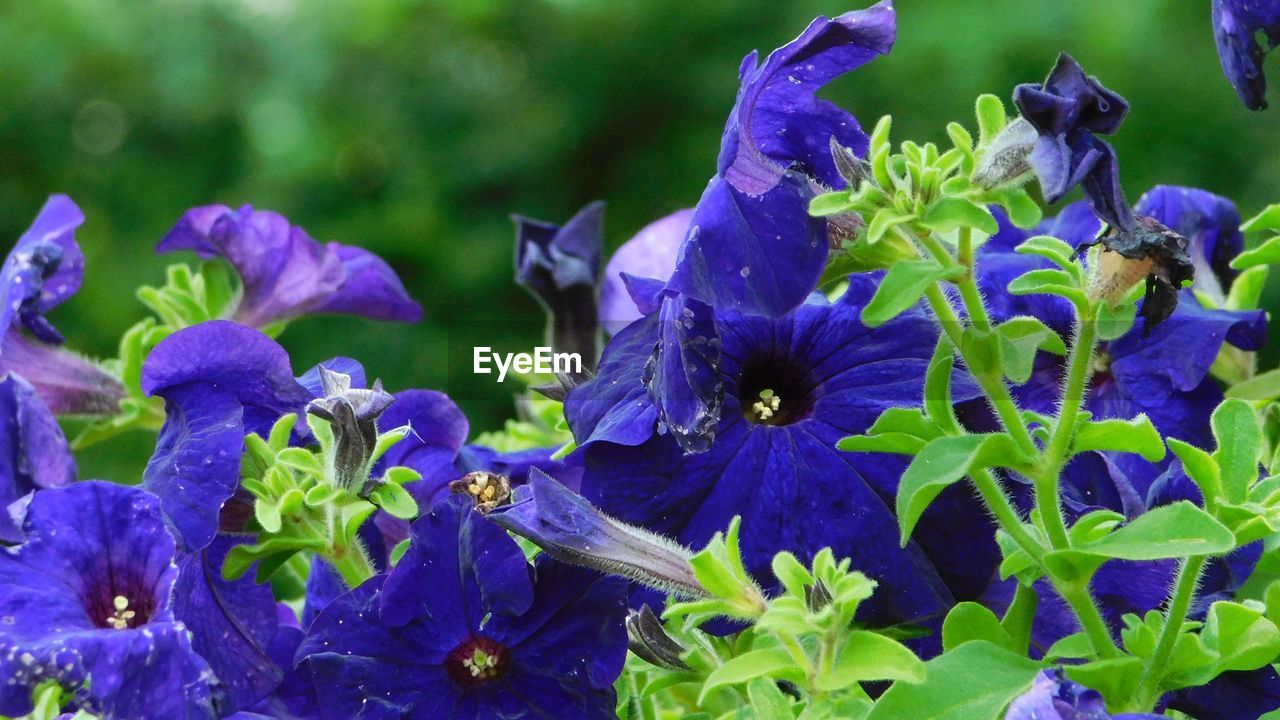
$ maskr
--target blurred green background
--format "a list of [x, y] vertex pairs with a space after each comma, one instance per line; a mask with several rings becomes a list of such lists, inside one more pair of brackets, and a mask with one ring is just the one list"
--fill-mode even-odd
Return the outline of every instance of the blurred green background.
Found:
[[[512, 211], [559, 222], [592, 199], [608, 200], [607, 237], [615, 247], [648, 220], [695, 202], [713, 169], [724, 120], [735, 96], [739, 60], [754, 47], [766, 52], [796, 36], [816, 14], [838, 14], [863, 4], [828, 0], [468, 0], [420, 2], [405, 0], [25, 0], [0, 3], [0, 236], [10, 243], [25, 228], [49, 193], [68, 192], [89, 216], [78, 237], [89, 260], [84, 290], [53, 317], [76, 349], [97, 356], [113, 355], [118, 335], [144, 315], [132, 292], [141, 283], [161, 283], [165, 260], [152, 254], [154, 244], [188, 206], [216, 202], [279, 210], [318, 238], [366, 246], [390, 260], [427, 313], [424, 323], [410, 327], [331, 317], [296, 321], [281, 338], [299, 371], [335, 353], [357, 356], [391, 388], [432, 387], [450, 391], [472, 418], [473, 431], [496, 428], [509, 413], [512, 388], [462, 368], [474, 344], [525, 350], [541, 339], [541, 311], [511, 280]], [[1068, 51], [1134, 106], [1115, 142], [1131, 200], [1155, 183], [1193, 184], [1230, 196], [1247, 216], [1280, 197], [1280, 109], [1254, 114], [1242, 108], [1220, 70], [1210, 31], [1208, 0], [898, 0], [899, 40], [893, 54], [833, 83], [824, 93], [870, 124], [884, 112], [895, 115], [895, 138], [944, 141], [947, 120], [971, 121], [972, 101], [982, 91], [1008, 97], [1015, 83], [1041, 79], [1061, 49]], [[139, 473], [149, 438], [139, 433], [95, 448], [81, 464], [85, 476]]]

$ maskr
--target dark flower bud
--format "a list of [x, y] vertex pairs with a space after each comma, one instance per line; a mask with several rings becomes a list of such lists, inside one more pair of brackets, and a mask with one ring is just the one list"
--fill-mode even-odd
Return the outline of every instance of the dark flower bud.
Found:
[[974, 170], [972, 178], [977, 185], [986, 189], [992, 189], [1016, 182], [1029, 176], [1031, 172], [1030, 155], [1039, 137], [1036, 128], [1024, 118], [1019, 117], [1007, 125], [988, 145]]
[[838, 173], [847, 184], [847, 189], [857, 191], [863, 181], [875, 182], [871, 171], [870, 164], [864, 159], [857, 156], [852, 149], [841, 144], [835, 135], [831, 135], [829, 143], [833, 162]]
[[817, 613], [830, 604], [833, 598], [829, 590], [821, 580], [815, 580], [814, 584], [804, 586], [806, 604], [810, 612]]
[[377, 440], [376, 419], [394, 402], [394, 397], [383, 390], [380, 381], [376, 381], [370, 389], [351, 388], [351, 376], [321, 367], [319, 371], [325, 396], [308, 403], [307, 412], [327, 422], [332, 426], [335, 440], [335, 449], [333, 461], [335, 478], [339, 486], [348, 489], [356, 489], [363, 494], [372, 488], [365, 488], [371, 459]]
[[510, 479], [504, 475], [485, 471], [473, 471], [450, 483], [449, 488], [451, 493], [468, 495], [475, 501], [475, 509], [482, 513], [486, 513], [507, 502], [512, 495]]
[[555, 373], [555, 382], [537, 386], [530, 388], [535, 392], [557, 402], [564, 402], [568, 392], [592, 379], [596, 374], [591, 371], [585, 370], [579, 373]]
[[661, 622], [648, 605], [643, 605], [639, 611], [632, 610], [626, 620], [630, 651], [643, 660], [655, 666], [674, 671], [687, 671], [692, 669], [681, 658], [684, 648], [667, 634]]
[[1187, 252], [1188, 242], [1185, 237], [1171, 230], [1151, 217], [1137, 215], [1134, 230], [1109, 229], [1093, 241], [1081, 244], [1077, 250], [1077, 255], [1095, 244], [1102, 244], [1089, 293], [1091, 299], [1114, 303], [1123, 298], [1136, 283], [1145, 278], [1146, 285], [1141, 314], [1146, 320], [1144, 334], [1170, 316], [1176, 307], [1180, 286], [1194, 277], [1194, 266]]

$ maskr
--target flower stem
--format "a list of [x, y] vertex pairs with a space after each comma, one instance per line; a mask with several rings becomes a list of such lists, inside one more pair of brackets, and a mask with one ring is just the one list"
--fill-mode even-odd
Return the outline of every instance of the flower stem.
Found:
[[330, 539], [330, 547], [324, 555], [333, 565], [347, 585], [354, 589], [376, 574], [358, 538], [346, 539], [340, 512], [330, 505], [329, 509]]
[[1088, 589], [1087, 584], [1064, 583], [1054, 580], [1053, 584], [1057, 592], [1068, 604], [1076, 615], [1093, 648], [1100, 658], [1105, 659], [1119, 657], [1121, 653], [1115, 644], [1107, 625]]
[[1154, 652], [1145, 669], [1135, 693], [1135, 701], [1144, 711], [1153, 708], [1160, 695], [1158, 687], [1175, 646], [1191, 604], [1206, 560], [1204, 556], [1184, 558], [1180, 566], [1168, 606], [1164, 624]]

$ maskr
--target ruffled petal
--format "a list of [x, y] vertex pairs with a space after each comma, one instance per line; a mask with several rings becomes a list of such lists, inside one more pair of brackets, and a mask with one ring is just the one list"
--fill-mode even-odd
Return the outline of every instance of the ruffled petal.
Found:
[[28, 383], [18, 375], [9, 375], [0, 381], [0, 461], [0, 542], [16, 543], [22, 540], [21, 528], [4, 509], [39, 488], [62, 487], [76, 480], [76, 464], [71, 454], [64, 434], [56, 420]]
[[664, 285], [674, 271], [678, 251], [692, 223], [693, 209], [683, 209], [648, 224], [615, 251], [606, 265], [602, 287], [599, 312], [600, 321], [610, 334], [614, 334], [631, 322], [652, 311], [640, 307], [624, 275], [643, 282], [654, 282], [660, 286]]

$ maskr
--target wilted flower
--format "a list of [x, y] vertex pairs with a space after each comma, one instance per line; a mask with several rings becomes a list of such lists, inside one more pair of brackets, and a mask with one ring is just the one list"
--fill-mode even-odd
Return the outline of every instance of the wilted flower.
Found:
[[[1223, 70], [1245, 105], [1253, 111], [1267, 108], [1265, 96], [1266, 80], [1262, 66], [1267, 54], [1280, 43], [1280, 4], [1270, 0], [1212, 0], [1213, 31]], [[1265, 49], [1259, 40], [1264, 36], [1269, 44]]]
[[156, 247], [159, 253], [190, 249], [203, 257], [221, 257], [231, 264], [241, 279], [240, 295], [227, 318], [256, 328], [308, 314], [327, 313], [352, 314], [379, 320], [415, 322], [421, 319], [423, 309], [409, 297], [395, 272], [380, 258], [364, 249], [332, 242], [322, 245], [278, 213], [255, 210], [247, 204], [236, 211], [220, 204], [189, 209]]
[[139, 489], [90, 480], [35, 494], [24, 520], [25, 541], [21, 545], [0, 550], [0, 678], [0, 714], [19, 717], [31, 711], [32, 689], [50, 679], [73, 693], [73, 706], [104, 717], [215, 718], [209, 667], [193, 651], [186, 626], [174, 617], [173, 598], [178, 569], [174, 563], [175, 544], [164, 524], [156, 498]]
[[556, 352], [577, 353], [586, 368], [594, 367], [598, 356], [599, 328], [597, 301], [603, 250], [603, 203], [597, 202], [585, 207], [562, 227], [516, 215], [516, 281], [536, 297], [548, 313], [548, 341]]
[[318, 695], [321, 717], [336, 719], [388, 717], [483, 719], [514, 714], [605, 720], [615, 718], [614, 682], [622, 670], [627, 648], [624, 581], [540, 557], [531, 569], [518, 546], [503, 530], [471, 510], [469, 499], [455, 496], [443, 501], [412, 525], [410, 548], [395, 568], [331, 602], [315, 621], [297, 656], [310, 668]]
[[1188, 240], [1149, 216], [1136, 216], [1134, 228], [1126, 231], [1112, 226], [1100, 238], [1077, 246], [1077, 254], [1096, 244], [1102, 244], [1089, 293], [1093, 299], [1111, 303], [1120, 301], [1136, 283], [1145, 279], [1146, 285], [1140, 314], [1146, 319], [1143, 333], [1148, 333], [1172, 314], [1178, 303], [1179, 293], [1183, 283], [1193, 278], [1195, 269], [1187, 252]]
[[690, 551], [667, 539], [642, 529], [614, 520], [540, 470], [531, 469], [529, 483], [516, 489], [512, 504], [494, 509], [487, 517], [504, 528], [528, 539], [558, 560], [633, 579], [649, 586], [688, 596], [701, 596], [707, 593], [693, 576]]
[[510, 479], [503, 475], [486, 471], [481, 470], [470, 472], [450, 484], [450, 491], [455, 494], [464, 494], [472, 498], [478, 511], [486, 513], [504, 504], [511, 498], [512, 492]]
[[1023, 117], [1018, 117], [1007, 124], [986, 148], [973, 173], [973, 181], [983, 187], [990, 189], [1012, 183], [1032, 172], [1030, 157], [1039, 137], [1036, 128]]
[[1128, 104], [1122, 97], [1102, 86], [1095, 78], [1088, 76], [1072, 57], [1063, 53], [1043, 84], [1021, 84], [1014, 91], [1014, 101], [1022, 115], [1040, 135], [1029, 158], [1047, 202], [1054, 203], [1078, 184], [1083, 186], [1086, 198], [1095, 213], [1110, 225], [1127, 231], [1134, 228], [1133, 214], [1120, 186], [1115, 149], [1095, 135], [1110, 135], [1118, 129], [1128, 109]]
[[652, 665], [675, 671], [692, 670], [680, 657], [685, 649], [667, 634], [660, 621], [647, 603], [639, 609], [630, 611], [627, 617], [626, 624], [631, 652]]

